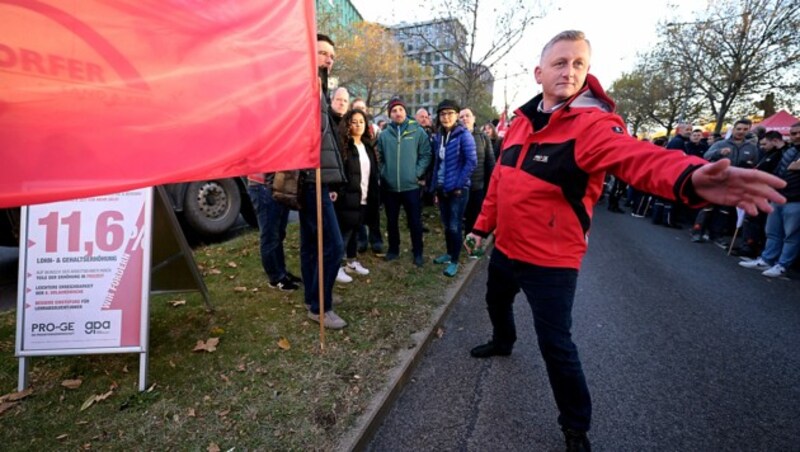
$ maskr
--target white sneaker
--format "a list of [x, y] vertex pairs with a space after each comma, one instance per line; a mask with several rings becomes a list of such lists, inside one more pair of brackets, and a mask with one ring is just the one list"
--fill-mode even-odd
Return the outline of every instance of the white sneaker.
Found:
[[762, 272], [762, 276], [770, 277], [775, 278], [773, 277], [778, 277], [782, 276], [786, 273], [786, 269], [780, 264], [777, 264]]
[[760, 257], [759, 258], [746, 261], [739, 262], [739, 265], [745, 268], [756, 269], [761, 269], [763, 270], [773, 267], [765, 261]]
[[[329, 329], [336, 330], [341, 329], [347, 326], [347, 323], [334, 312], [331, 310], [324, 313], [324, 327]], [[319, 323], [320, 319], [320, 314], [314, 314], [309, 311], [307, 316], [311, 319]]]
[[353, 281], [353, 278], [348, 275], [345, 271], [344, 267], [340, 267], [336, 278], [336, 282], [343, 283], [349, 283]]
[[346, 272], [351, 273], [353, 272], [359, 275], [367, 275], [370, 273], [368, 269], [364, 268], [359, 261], [355, 260], [350, 262], [344, 267]]

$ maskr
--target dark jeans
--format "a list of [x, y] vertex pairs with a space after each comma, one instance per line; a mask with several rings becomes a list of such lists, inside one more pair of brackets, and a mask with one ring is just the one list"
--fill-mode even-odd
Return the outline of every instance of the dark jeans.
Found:
[[440, 216], [444, 230], [447, 254], [451, 257], [452, 262], [458, 262], [462, 245], [463, 215], [471, 193], [467, 190], [463, 190], [461, 196], [456, 196], [439, 192], [438, 197]]
[[486, 191], [482, 189], [483, 190], [471, 190], [469, 193], [469, 198], [464, 213], [464, 232], [467, 233], [471, 232], [480, 213], [485, 195]]
[[415, 256], [422, 256], [423, 252], [423, 245], [421, 213], [420, 188], [402, 192], [392, 192], [387, 190], [383, 192], [382, 198], [386, 211], [388, 239], [388, 253], [397, 255], [399, 252], [400, 241], [399, 228], [399, 219], [400, 207], [402, 206], [406, 215], [411, 238], [413, 254]]
[[358, 223], [350, 226], [340, 227], [343, 243], [347, 259], [353, 259], [357, 257], [358, 233], [362, 226], [363, 219], [365, 218], [367, 207], [366, 205], [360, 205], [360, 217]]
[[575, 344], [572, 342], [570, 330], [572, 323], [571, 314], [578, 274], [577, 269], [542, 267], [510, 259], [496, 247], [492, 253], [489, 265], [486, 299], [488, 312], [493, 326], [493, 340], [499, 347], [509, 349], [517, 339], [512, 305], [517, 294], [522, 289], [532, 310], [539, 348], [545, 363], [551, 387], [560, 413], [558, 421], [562, 427], [582, 431], [589, 431], [591, 416], [591, 400]]
[[380, 214], [379, 212], [369, 221], [365, 220], [358, 230], [358, 244], [366, 246], [368, 242], [370, 246], [381, 248], [383, 244], [383, 239], [380, 227]]
[[286, 231], [290, 209], [272, 198], [272, 189], [262, 184], [253, 185], [251, 183], [248, 187], [248, 193], [256, 213], [260, 234], [260, 253], [262, 265], [271, 283], [275, 284], [287, 276], [283, 243], [286, 235]]
[[[303, 189], [303, 208], [299, 211], [300, 233], [300, 254], [305, 303], [309, 306], [312, 313], [319, 314], [319, 294], [317, 228], [316, 190], [315, 184], [304, 184]], [[323, 183], [321, 192], [322, 210], [323, 268], [324, 310], [329, 311], [332, 306], [332, 291], [344, 252], [342, 238], [333, 206], [329, 196], [328, 186]]]

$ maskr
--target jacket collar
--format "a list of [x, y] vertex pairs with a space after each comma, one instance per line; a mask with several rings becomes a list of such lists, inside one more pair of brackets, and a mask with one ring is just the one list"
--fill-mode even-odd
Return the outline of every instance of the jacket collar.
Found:
[[[561, 112], [568, 113], [574, 108], [595, 108], [612, 113], [615, 109], [615, 103], [604, 91], [598, 80], [591, 74], [587, 74], [586, 80], [582, 88], [574, 95], [563, 103], [561, 107], [554, 112], [555, 115]], [[518, 115], [524, 116], [532, 123], [534, 117], [543, 98], [543, 94], [540, 93], [514, 112]]]

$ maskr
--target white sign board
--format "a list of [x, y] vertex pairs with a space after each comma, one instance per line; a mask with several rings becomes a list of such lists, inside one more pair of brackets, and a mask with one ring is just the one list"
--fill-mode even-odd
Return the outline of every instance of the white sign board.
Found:
[[152, 187], [123, 193], [25, 207], [22, 209], [16, 347], [17, 356], [32, 356], [97, 353], [146, 352], [147, 342], [150, 253], [153, 192]]

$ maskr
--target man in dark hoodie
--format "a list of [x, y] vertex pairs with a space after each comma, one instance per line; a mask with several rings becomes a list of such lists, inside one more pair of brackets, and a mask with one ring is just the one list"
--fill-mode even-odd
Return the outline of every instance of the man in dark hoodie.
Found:
[[774, 190], [785, 185], [780, 179], [763, 172], [732, 167], [727, 159], [713, 164], [678, 152], [668, 152], [628, 136], [624, 121], [613, 112], [615, 103], [607, 97], [597, 79], [588, 73], [591, 53], [589, 43], [581, 31], [565, 31], [552, 38], [543, 49], [535, 77], [543, 92], [518, 109], [515, 120], [505, 137], [500, 159], [491, 177], [489, 188], [479, 218], [464, 244], [470, 251], [492, 232], [495, 236], [495, 246], [489, 263], [486, 302], [493, 329], [492, 340], [471, 350], [472, 357], [483, 358], [511, 354], [516, 337], [513, 310], [514, 299], [520, 291], [524, 291], [533, 313], [535, 330], [559, 413], [558, 421], [564, 433], [568, 451], [589, 451], [590, 445], [587, 435], [591, 422], [591, 400], [577, 351], [571, 335], [571, 315], [580, 265], [587, 248], [593, 208], [601, 193], [606, 172], [611, 172], [641, 189], [660, 197], [693, 205], [709, 202], [740, 206], [753, 215], [758, 209], [772, 211], [769, 202], [782, 203], [786, 200]]

